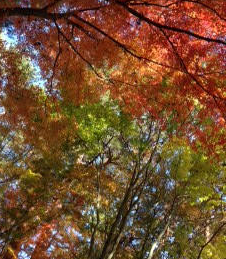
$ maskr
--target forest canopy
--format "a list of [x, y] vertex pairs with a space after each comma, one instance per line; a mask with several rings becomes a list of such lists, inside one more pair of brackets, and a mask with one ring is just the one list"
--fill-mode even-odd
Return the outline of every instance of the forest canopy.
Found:
[[60, 0], [2, 0], [0, 4], [0, 258], [7, 259], [160, 259], [224, 259], [226, 254], [226, 105], [226, 1], [221, 0]]

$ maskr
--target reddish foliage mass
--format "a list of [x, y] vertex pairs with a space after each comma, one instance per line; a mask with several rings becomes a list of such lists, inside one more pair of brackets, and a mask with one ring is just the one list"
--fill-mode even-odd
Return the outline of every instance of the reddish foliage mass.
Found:
[[[78, 167], [71, 173], [70, 163], [73, 158], [83, 164], [81, 153], [75, 159], [76, 147], [83, 142], [76, 132], [78, 125], [76, 118], [70, 115], [77, 107], [98, 102], [102, 96], [108, 96], [117, 101], [122, 110], [132, 118], [141, 119], [142, 115], [149, 114], [158, 126], [169, 135], [186, 136], [188, 143], [198, 150], [197, 142], [201, 143], [209, 152], [218, 157], [217, 148], [222, 151], [226, 143], [225, 125], [226, 119], [226, 0], [220, 0], [68, 0], [14, 0], [0, 2], [0, 26], [4, 36], [0, 40], [0, 105], [5, 111], [0, 113], [3, 141], [9, 136], [14, 150], [8, 156], [21, 171], [14, 173], [10, 167], [2, 169], [11, 173], [5, 178], [3, 215], [11, 215], [0, 220], [5, 224], [1, 233], [9, 238], [12, 232], [27, 232], [28, 240], [16, 236], [20, 242], [7, 241], [14, 252], [4, 251], [6, 259], [13, 257], [23, 250], [34, 259], [51, 258], [75, 258], [78, 241], [91, 244], [89, 254], [93, 254], [95, 245], [102, 252], [101, 259], [110, 258], [110, 246], [118, 239], [116, 247], [128, 247], [128, 258], [134, 244], [132, 231], [123, 241], [117, 233], [118, 229], [125, 227], [126, 222], [119, 222], [129, 211], [124, 212], [132, 203], [132, 194], [136, 193], [142, 185], [134, 185], [127, 196], [111, 233], [109, 222], [105, 222], [109, 235], [105, 237], [105, 229], [99, 229], [99, 237], [96, 233], [100, 221], [99, 210], [100, 203], [107, 207], [115, 195], [115, 204], [122, 198], [111, 177], [104, 179], [108, 198], [102, 199], [95, 192], [99, 185], [92, 168], [86, 169]], [[88, 200], [91, 204], [89, 209], [96, 206], [96, 218], [87, 212], [87, 219], [92, 222], [89, 230], [82, 219], [82, 207]], [[153, 181], [163, 184], [154, 186], [164, 190], [163, 200], [168, 197], [165, 179], [159, 171]], [[113, 168], [117, 166], [117, 161], [113, 164], [111, 150], [106, 151], [109, 144], [103, 143], [105, 155], [108, 159], [101, 161], [105, 166], [112, 161]], [[81, 229], [92, 232], [91, 238], [84, 235], [81, 241], [75, 231], [79, 224]], [[200, 211], [181, 203], [182, 216], [189, 207], [198, 219]], [[8, 48], [4, 41], [12, 33], [15, 48]], [[68, 254], [52, 254], [51, 245], [60, 251], [65, 249]], [[165, 168], [157, 155], [153, 159], [164, 172]], [[23, 179], [26, 183], [19, 191], [15, 188]], [[73, 180], [79, 181], [78, 190], [73, 190]], [[35, 168], [35, 172], [25, 173], [25, 168]], [[27, 214], [33, 221], [22, 221]], [[102, 240], [106, 241], [102, 251], [99, 244]], [[139, 182], [139, 175], [134, 168], [135, 179]], [[122, 176], [121, 186], [128, 177]], [[120, 139], [122, 146], [128, 144]], [[146, 190], [153, 189], [151, 183]], [[11, 186], [6, 183], [14, 180]], [[89, 165], [98, 158], [99, 153]], [[139, 153], [135, 147], [135, 156]], [[120, 159], [121, 152], [115, 158]], [[19, 158], [14, 154], [23, 154]], [[58, 218], [56, 222], [49, 219]], [[93, 241], [96, 235], [97, 244]], [[60, 175], [53, 175], [57, 171]], [[62, 180], [64, 174], [68, 176]], [[155, 191], [151, 195], [155, 198]], [[113, 220], [110, 214], [109, 221]], [[73, 147], [70, 151], [69, 144]]]
[[[207, 2], [203, 0], [168, 1], [121, 1], [117, 0], [101, 1], [69, 1], [65, 0], [45, 1], [3, 1], [0, 5], [1, 24], [6, 28], [13, 26], [21, 52], [32, 59], [37, 61], [41, 69], [41, 74], [47, 81], [46, 88], [50, 97], [58, 99], [60, 95], [67, 102], [71, 102], [76, 105], [97, 100], [106, 90], [110, 90], [112, 97], [117, 98], [129, 113], [136, 117], [147, 111], [166, 124], [166, 118], [174, 111], [177, 115], [174, 120], [185, 125], [194, 111], [194, 103], [199, 103], [203, 108], [197, 112], [200, 119], [210, 117], [218, 129], [225, 125], [225, 49], [226, 43], [224, 37], [226, 31], [225, 18], [226, 3], [222, 0]], [[11, 86], [5, 91], [12, 91], [11, 96], [8, 92], [9, 100], [3, 105], [13, 107], [13, 113], [18, 114], [26, 118], [34, 105], [34, 98], [29, 91], [24, 90], [24, 96], [18, 86]], [[17, 71], [11, 74], [10, 82], [17, 81]], [[15, 105], [16, 92], [20, 92], [21, 98]], [[46, 100], [45, 112], [50, 108]], [[39, 116], [44, 117], [44, 111], [39, 111]], [[16, 123], [18, 119], [13, 115], [12, 120]], [[23, 102], [23, 107], [18, 103]]]

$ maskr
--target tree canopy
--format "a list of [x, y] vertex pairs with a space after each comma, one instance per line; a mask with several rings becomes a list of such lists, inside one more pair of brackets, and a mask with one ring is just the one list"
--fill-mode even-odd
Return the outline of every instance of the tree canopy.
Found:
[[2, 0], [0, 4], [0, 190], [0, 257], [4, 259], [48, 259], [89, 259], [225, 259], [226, 250], [226, 173], [225, 164], [226, 130], [225, 126], [226, 114], [226, 62], [226, 2], [222, 0], [126, 0], [42, 0]]

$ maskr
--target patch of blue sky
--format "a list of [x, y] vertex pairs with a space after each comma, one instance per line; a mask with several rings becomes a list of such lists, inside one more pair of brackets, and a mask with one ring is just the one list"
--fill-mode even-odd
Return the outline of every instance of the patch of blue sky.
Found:
[[28, 247], [26, 247], [26, 251], [25, 253], [25, 248], [24, 244], [22, 244], [21, 249], [21, 250], [18, 254], [18, 259], [30, 259], [31, 257], [31, 255], [28, 255], [33, 252], [35, 248], [35, 245], [31, 244], [28, 245]]
[[[15, 31], [13, 25], [10, 23], [2, 27], [0, 34], [0, 40], [2, 40], [6, 49], [7, 50], [11, 49], [15, 49], [16, 50], [17, 45], [19, 41], [23, 41], [25, 38], [25, 36], [20, 34], [19, 39]], [[37, 86], [45, 90], [45, 86], [47, 82], [48, 81], [44, 79], [41, 74], [41, 70], [39, 66], [37, 61], [34, 59], [29, 58], [24, 56], [22, 59], [23, 63], [25, 63], [29, 68], [29, 69], [32, 73], [31, 79], [28, 81], [28, 85], [32, 86], [33, 85]], [[38, 56], [38, 52], [39, 51], [35, 50], [31, 45], [23, 50], [25, 54], [27, 52], [31, 52], [33, 56], [36, 57]]]
[[5, 108], [4, 107], [0, 107], [0, 116], [5, 114]]
[[169, 237], [168, 239], [171, 244], [175, 241], [175, 237]]
[[164, 259], [168, 259], [170, 257], [168, 251], [163, 251], [163, 253], [162, 251], [160, 255], [161, 257], [159, 258]]
[[109, 5], [110, 4], [108, 0], [98, 0], [98, 1], [100, 4]]
[[175, 180], [171, 179], [167, 179], [166, 184], [165, 185], [167, 190], [169, 190], [169, 191], [174, 189], [175, 188], [175, 184], [176, 184]]
[[24, 251], [20, 251], [18, 254], [18, 259], [29, 259], [32, 257], [30, 256]]
[[8, 49], [15, 46], [15, 45], [18, 41], [17, 35], [15, 33], [14, 28], [11, 23], [6, 21], [4, 25], [1, 29], [0, 35], [0, 39], [4, 42], [6, 49]]

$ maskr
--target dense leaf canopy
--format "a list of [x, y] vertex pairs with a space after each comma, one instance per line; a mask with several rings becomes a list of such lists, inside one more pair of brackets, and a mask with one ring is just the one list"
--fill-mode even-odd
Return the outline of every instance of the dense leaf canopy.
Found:
[[226, 0], [76, 0], [2, 0], [0, 4], [0, 257], [4, 259], [48, 259], [121, 259], [224, 259], [226, 254], [226, 130], [225, 126], [226, 114]]

